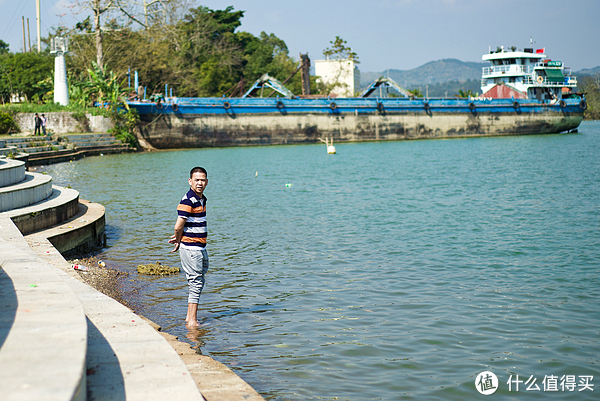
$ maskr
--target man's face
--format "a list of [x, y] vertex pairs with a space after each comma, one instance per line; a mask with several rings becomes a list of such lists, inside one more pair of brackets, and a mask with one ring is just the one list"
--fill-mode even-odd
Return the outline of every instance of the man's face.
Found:
[[203, 192], [206, 187], [208, 183], [207, 179], [206, 174], [199, 172], [195, 172], [189, 180], [189, 183], [191, 188], [194, 192], [200, 196], [202, 196]]

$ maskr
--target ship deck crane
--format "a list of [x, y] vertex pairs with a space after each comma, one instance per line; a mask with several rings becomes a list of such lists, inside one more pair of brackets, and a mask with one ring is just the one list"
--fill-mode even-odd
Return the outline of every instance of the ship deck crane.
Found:
[[409, 98], [414, 98], [415, 96], [407, 90], [394, 81], [392, 78], [381, 77], [375, 81], [364, 91], [358, 97], [365, 98], [370, 96], [377, 88], [382, 87], [392, 88], [399, 92], [403, 96]]

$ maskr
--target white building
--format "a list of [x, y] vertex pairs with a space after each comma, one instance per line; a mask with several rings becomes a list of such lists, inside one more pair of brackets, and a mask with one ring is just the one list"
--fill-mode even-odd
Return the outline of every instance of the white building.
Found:
[[353, 97], [360, 88], [360, 73], [355, 62], [348, 59], [340, 60], [315, 60], [315, 75], [319, 77], [316, 81], [329, 85], [334, 85], [329, 95], [333, 97]]

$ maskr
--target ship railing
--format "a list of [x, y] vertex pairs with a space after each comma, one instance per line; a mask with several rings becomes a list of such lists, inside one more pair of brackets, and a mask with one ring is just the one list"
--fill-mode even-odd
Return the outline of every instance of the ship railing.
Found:
[[[526, 85], [539, 86], [566, 87], [577, 87], [577, 81], [576, 77], [570, 76], [565, 76], [563, 82], [559, 82], [551, 81], [546, 77], [538, 76], [534, 79], [535, 78], [529, 77], [524, 77], [524, 81], [522, 82]], [[538, 81], [540, 77], [544, 78], [542, 82]]]
[[527, 74], [532, 73], [534, 67], [525, 65], [518, 65], [515, 64], [511, 65], [494, 66], [486, 67], [482, 67], [482, 75], [503, 74], [509, 73], [522, 74]]
[[540, 63], [535, 64], [535, 68], [539, 70], [540, 68], [544, 69], [548, 69], [559, 70], [563, 73], [564, 76], [571, 76], [572, 74], [572, 70], [570, 67], [566, 67], [562, 66], [562, 64], [559, 66], [549, 66], [545, 63], [544, 62], [540, 62]]

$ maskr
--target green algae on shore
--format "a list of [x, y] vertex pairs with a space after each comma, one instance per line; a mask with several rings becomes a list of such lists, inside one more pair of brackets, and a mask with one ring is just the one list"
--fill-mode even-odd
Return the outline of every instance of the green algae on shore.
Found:
[[177, 273], [180, 271], [180, 267], [175, 267], [163, 265], [158, 261], [154, 264], [141, 264], [137, 266], [137, 270], [139, 274], [158, 275], [168, 275]]

